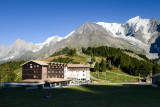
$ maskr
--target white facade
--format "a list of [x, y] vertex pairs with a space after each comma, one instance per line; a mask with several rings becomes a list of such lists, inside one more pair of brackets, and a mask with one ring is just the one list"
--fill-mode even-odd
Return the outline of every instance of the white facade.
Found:
[[67, 67], [65, 67], [64, 72], [64, 79], [75, 79], [81, 81], [86, 81], [84, 80], [89, 81], [90, 79], [90, 70], [85, 68], [82, 70], [80, 70], [76, 69], [78, 70], [74, 69], [76, 70], [71, 70]]

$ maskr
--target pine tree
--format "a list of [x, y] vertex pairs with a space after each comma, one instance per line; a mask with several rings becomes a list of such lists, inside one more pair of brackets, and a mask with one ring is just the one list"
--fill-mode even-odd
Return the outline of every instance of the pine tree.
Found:
[[95, 72], [99, 71], [99, 64], [100, 63], [96, 62], [94, 67], [94, 71], [97, 71]]
[[92, 63], [96, 61], [94, 55], [91, 59], [91, 61]]
[[100, 64], [100, 68], [101, 72], [105, 72], [106, 70], [106, 62], [102, 59]]

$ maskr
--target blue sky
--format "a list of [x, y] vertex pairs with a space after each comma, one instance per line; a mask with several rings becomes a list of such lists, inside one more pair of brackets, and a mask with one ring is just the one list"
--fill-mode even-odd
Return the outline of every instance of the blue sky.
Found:
[[107, 22], [112, 23], [114, 22], [119, 23], [123, 23], [129, 19], [139, 15], [143, 18], [152, 18], [154, 17], [160, 20], [160, 0], [0, 0], [0, 45], [10, 45], [14, 42], [19, 38], [28, 42], [39, 43], [43, 42], [49, 37], [57, 35], [63, 37], [65, 36], [85, 22]]

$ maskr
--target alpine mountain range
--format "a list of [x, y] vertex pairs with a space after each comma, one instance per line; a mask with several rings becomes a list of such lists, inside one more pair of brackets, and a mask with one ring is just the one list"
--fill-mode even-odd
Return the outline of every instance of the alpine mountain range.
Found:
[[148, 19], [144, 19], [139, 16], [132, 18], [122, 24], [117, 23], [93, 22], [94, 23], [88, 22], [83, 24], [68, 35], [65, 37], [54, 36], [49, 38], [43, 43], [39, 44], [35, 44], [30, 42], [26, 42], [23, 40], [17, 39], [12, 45], [8, 46], [0, 45], [0, 63], [13, 60], [25, 60], [36, 59], [40, 59], [48, 57], [60, 49], [68, 46], [69, 47], [79, 50], [83, 47], [89, 47], [106, 46], [118, 48], [131, 50], [135, 52], [135, 53], [147, 55], [146, 56], [151, 59], [155, 59], [160, 57], [160, 21], [155, 18]]

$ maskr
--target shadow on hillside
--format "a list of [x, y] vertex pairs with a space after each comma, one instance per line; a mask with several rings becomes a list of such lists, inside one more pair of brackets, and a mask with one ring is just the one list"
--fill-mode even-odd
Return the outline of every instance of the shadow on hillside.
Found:
[[[160, 56], [160, 35], [155, 41], [152, 45], [151, 43], [150, 52], [151, 53], [158, 53], [159, 58]], [[160, 31], [160, 25], [158, 25], [157, 30], [159, 33]]]

